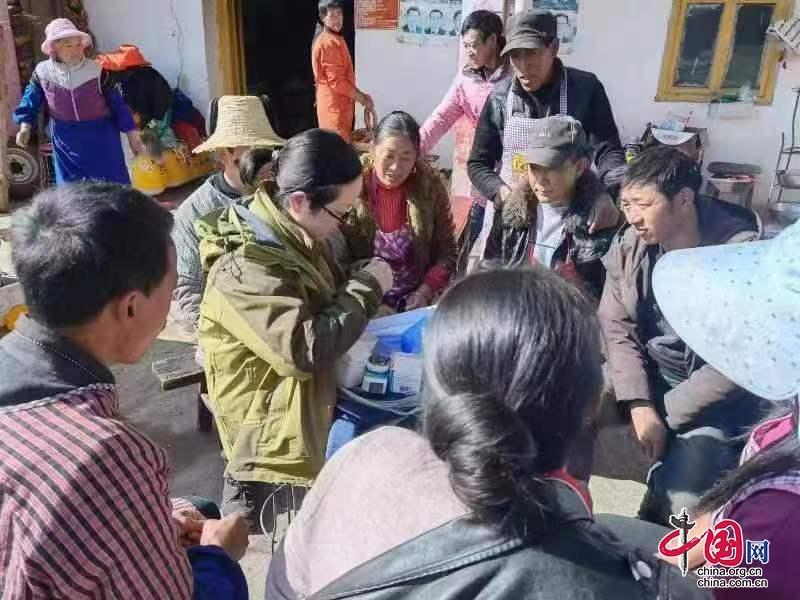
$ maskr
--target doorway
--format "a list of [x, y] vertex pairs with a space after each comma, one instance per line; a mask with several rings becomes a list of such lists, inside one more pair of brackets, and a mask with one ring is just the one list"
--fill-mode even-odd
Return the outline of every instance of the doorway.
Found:
[[[229, 38], [233, 56], [223, 62], [223, 81], [232, 82], [236, 90], [226, 90], [227, 93], [244, 93], [268, 97], [273, 125], [278, 134], [286, 138], [316, 126], [315, 95], [313, 75], [311, 65], [311, 49], [315, 35], [320, 27], [318, 19], [318, 0], [294, 0], [290, 2], [275, 0], [233, 0], [236, 5], [231, 13], [232, 19], [219, 25], [230, 30], [221, 34], [221, 39]], [[343, 0], [345, 25], [343, 33], [353, 56], [355, 51], [354, 0]], [[231, 74], [226, 71], [240, 71]]]

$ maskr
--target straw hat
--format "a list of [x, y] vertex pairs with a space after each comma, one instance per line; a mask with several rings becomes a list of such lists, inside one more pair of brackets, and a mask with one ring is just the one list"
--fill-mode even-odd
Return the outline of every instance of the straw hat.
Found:
[[254, 96], [221, 96], [218, 102], [218, 114], [216, 127], [213, 134], [203, 143], [195, 148], [192, 152], [197, 153], [210, 151], [222, 148], [247, 147], [273, 147], [285, 145], [286, 141], [277, 135], [272, 128], [268, 120], [261, 100]]
[[46, 38], [41, 46], [42, 53], [49, 56], [53, 55], [55, 51], [53, 46], [54, 42], [73, 37], [79, 37], [84, 48], [92, 47], [92, 39], [88, 34], [77, 29], [73, 22], [65, 18], [57, 18], [49, 23], [45, 29]]

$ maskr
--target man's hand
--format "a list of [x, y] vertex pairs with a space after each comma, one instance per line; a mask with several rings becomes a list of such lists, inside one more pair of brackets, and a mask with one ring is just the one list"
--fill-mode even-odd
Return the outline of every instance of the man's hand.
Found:
[[616, 228], [620, 219], [620, 212], [614, 204], [609, 195], [603, 194], [599, 200], [593, 205], [589, 219], [589, 234], [606, 229]]
[[233, 560], [238, 561], [243, 557], [249, 543], [249, 524], [245, 517], [238, 513], [227, 516], [221, 520], [208, 520], [204, 522], [200, 541], [200, 545], [211, 545], [221, 547]]
[[[512, 192], [511, 188], [505, 185], [500, 188], [499, 192], [495, 198], [495, 208], [497, 209], [501, 208], [506, 201], [511, 196]], [[497, 203], [499, 199], [499, 204]]]
[[27, 123], [22, 123], [19, 131], [16, 136], [16, 145], [21, 148], [25, 148], [28, 144], [30, 140], [31, 134], [31, 125]]
[[658, 460], [663, 456], [666, 445], [666, 439], [667, 431], [661, 419], [653, 406], [648, 403], [635, 403], [631, 406], [630, 413], [634, 433], [638, 441], [642, 447], [646, 455], [654, 462]]
[[172, 513], [173, 519], [176, 523], [179, 531], [179, 543], [183, 548], [199, 544], [206, 519], [200, 512], [195, 509], [189, 508], [175, 511]]

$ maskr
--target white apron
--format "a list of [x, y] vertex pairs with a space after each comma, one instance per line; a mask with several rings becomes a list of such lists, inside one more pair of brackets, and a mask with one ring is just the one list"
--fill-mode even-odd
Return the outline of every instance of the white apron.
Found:
[[[500, 168], [500, 176], [504, 183], [513, 190], [518, 182], [526, 176], [526, 167], [527, 163], [525, 156], [532, 129], [537, 119], [528, 117], [523, 114], [514, 114], [513, 108], [515, 95], [512, 86], [509, 90], [506, 105], [506, 114], [503, 138], [503, 151]], [[468, 270], [483, 259], [486, 243], [494, 221], [495, 210], [494, 201], [487, 201], [482, 231], [470, 255]], [[568, 115], [568, 85], [565, 67], [562, 72], [560, 86], [560, 115]], [[549, 105], [545, 116], [551, 116]]]

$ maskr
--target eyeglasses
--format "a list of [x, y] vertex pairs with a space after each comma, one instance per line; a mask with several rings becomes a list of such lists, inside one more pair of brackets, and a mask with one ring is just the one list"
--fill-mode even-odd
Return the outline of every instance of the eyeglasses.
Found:
[[349, 208], [341, 215], [339, 215], [330, 210], [326, 207], [322, 205], [322, 209], [341, 224], [346, 224], [350, 218], [354, 213], [354, 207]]

